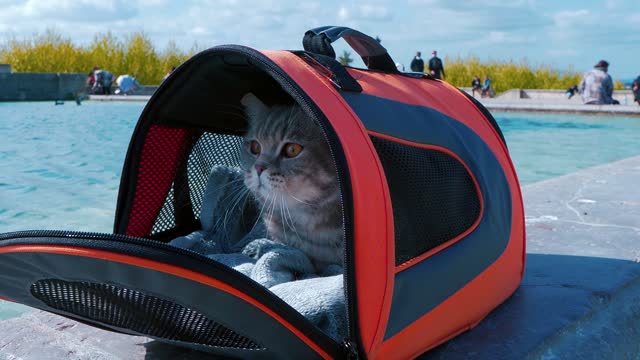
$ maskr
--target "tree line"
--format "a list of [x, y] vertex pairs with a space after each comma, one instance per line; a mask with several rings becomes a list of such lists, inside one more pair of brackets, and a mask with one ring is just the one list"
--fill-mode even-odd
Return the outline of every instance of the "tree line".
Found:
[[[181, 50], [174, 41], [170, 41], [162, 50], [158, 50], [145, 32], [135, 32], [121, 40], [110, 32], [96, 34], [88, 45], [78, 45], [55, 30], [50, 29], [41, 34], [37, 34], [28, 39], [10, 38], [0, 45], [0, 63], [9, 63], [15, 72], [48, 72], [87, 73], [96, 65], [117, 75], [126, 74], [134, 75], [141, 84], [158, 84], [171, 67], [179, 65], [193, 55], [202, 50], [196, 43], [187, 51]], [[465, 57], [445, 57], [446, 80], [457, 87], [469, 87], [474, 76], [478, 76], [482, 79], [489, 75], [492, 80], [492, 85], [497, 93], [516, 88], [531, 89], [565, 89], [580, 82], [582, 75], [572, 69], [561, 72], [548, 65], [532, 65], [525, 59], [518, 62], [512, 60], [504, 61], [495, 60], [483, 61], [473, 55]], [[337, 58], [345, 65], [349, 65], [353, 60], [349, 51], [345, 51]], [[616, 89], [622, 89], [624, 85], [616, 81]]]
[[170, 41], [163, 50], [158, 51], [148, 36], [143, 32], [135, 32], [123, 39], [119, 39], [110, 32], [96, 34], [91, 42], [86, 46], [78, 45], [54, 30], [48, 30], [43, 34], [35, 35], [31, 38], [21, 40], [14, 37], [0, 44], [0, 63], [11, 63], [12, 71], [21, 72], [88, 73], [94, 66], [98, 66], [117, 75], [124, 74], [129, 74], [136, 77], [141, 84], [158, 84], [172, 66], [177, 66], [199, 51], [198, 45], [194, 44], [190, 50], [186, 51], [181, 50], [174, 41]]

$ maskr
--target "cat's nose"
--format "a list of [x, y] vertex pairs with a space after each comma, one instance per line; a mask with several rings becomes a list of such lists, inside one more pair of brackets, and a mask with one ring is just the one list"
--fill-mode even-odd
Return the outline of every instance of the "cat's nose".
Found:
[[263, 171], [264, 171], [266, 167], [261, 165], [255, 165], [255, 166], [258, 176], [260, 176]]

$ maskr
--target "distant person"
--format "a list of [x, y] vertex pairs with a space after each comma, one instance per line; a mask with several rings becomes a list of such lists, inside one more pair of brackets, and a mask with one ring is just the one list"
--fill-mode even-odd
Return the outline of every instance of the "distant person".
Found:
[[422, 58], [421, 57], [421, 52], [417, 51], [416, 55], [412, 60], [410, 66], [411, 71], [414, 72], [424, 72], [424, 62]]
[[574, 84], [574, 85], [567, 89], [565, 93], [565, 94], [569, 100], [570, 99], [576, 94], [580, 92], [579, 91], [577, 84]]
[[613, 88], [613, 82], [611, 77], [608, 73], [609, 62], [601, 59], [590, 72], [585, 73], [579, 87], [579, 91], [582, 95], [583, 103], [588, 104], [602, 105], [603, 104], [619, 104], [619, 102], [612, 98]]
[[485, 80], [481, 89], [481, 97], [493, 97], [493, 91], [491, 88], [491, 80], [489, 76], [487, 76], [486, 75]]
[[437, 79], [443, 79], [447, 76], [445, 76], [445, 72], [442, 61], [441, 59], [437, 57], [437, 52], [435, 49], [432, 53], [432, 57], [429, 61], [428, 67], [432, 76]]
[[481, 82], [480, 77], [476, 75], [473, 80], [471, 84], [472, 90], [472, 96], [476, 97], [475, 96], [475, 92], [477, 91], [480, 92], [482, 85], [481, 87]]
[[99, 67], [95, 66], [88, 74], [86, 80], [86, 85], [90, 92], [93, 92], [93, 90], [95, 82], [95, 71], [99, 69]]
[[634, 100], [636, 103], [637, 101], [640, 106], [640, 75], [633, 81], [631, 89], [634, 95]]
[[176, 67], [177, 66], [173, 66], [169, 72], [163, 77], [162, 81], [164, 81], [175, 71]]
[[117, 83], [119, 89], [114, 93], [119, 94], [127, 95], [134, 91], [142, 88], [141, 86], [133, 76], [126, 74], [118, 76], [116, 80], [116, 85]]
[[114, 75], [110, 72], [99, 68], [94, 71], [95, 76], [94, 91], [95, 94], [112, 95], [111, 89], [114, 79]]

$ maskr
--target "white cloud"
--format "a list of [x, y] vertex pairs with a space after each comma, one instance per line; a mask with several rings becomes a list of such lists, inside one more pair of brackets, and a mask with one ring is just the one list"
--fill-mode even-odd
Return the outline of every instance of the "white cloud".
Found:
[[624, 21], [632, 27], [637, 29], [640, 28], [640, 13], [636, 13], [634, 14], [628, 15]]
[[45, 1], [29, 0], [20, 7], [20, 12], [26, 17], [45, 19], [51, 19], [86, 22], [97, 21], [102, 22], [130, 18], [137, 15], [137, 7], [129, 1], [123, 0], [71, 0]]
[[561, 11], [551, 15], [554, 20], [555, 26], [560, 27], [573, 27], [580, 24], [593, 24], [594, 20], [590, 11], [585, 9], [578, 10], [566, 11]]
[[366, 4], [357, 7], [356, 17], [366, 20], [374, 20], [378, 21], [385, 20], [389, 20], [391, 17], [391, 13], [387, 7], [381, 5], [371, 4]]
[[351, 19], [350, 18], [349, 11], [346, 7], [342, 6], [341, 6], [338, 11], [338, 18], [343, 21]]
[[207, 35], [211, 34], [210, 33], [210, 31], [206, 28], [198, 26], [193, 28], [189, 31], [190, 34], [198, 36]]
[[[440, 0], [406, 0], [402, 2], [387, 0], [312, 0], [308, 1], [290, 0], [187, 0], [179, 2], [167, 0], [20, 0], [0, 0], [0, 44], [12, 35], [29, 38], [35, 33], [42, 33], [48, 28], [53, 28], [82, 45], [90, 42], [95, 34], [110, 31], [121, 39], [132, 32], [145, 31], [160, 50], [172, 39], [183, 49], [189, 49], [196, 41], [201, 48], [226, 43], [242, 44], [262, 49], [300, 49], [303, 31], [323, 25], [349, 26], [375, 37], [379, 36], [396, 60], [408, 60], [420, 49], [426, 54], [436, 48], [444, 56], [475, 54], [484, 57], [521, 59], [527, 54], [534, 61], [556, 61], [561, 64], [574, 63], [578, 69], [591, 66], [594, 57], [606, 57], [614, 63], [621, 63], [615, 57], [639, 57], [637, 44], [640, 40], [640, 15], [637, 0], [606, 0], [597, 4], [576, 0], [545, 2], [533, 0], [474, 0], [462, 1]], [[338, 52], [347, 44], [335, 44]], [[582, 58], [588, 58], [588, 64], [577, 63]]]

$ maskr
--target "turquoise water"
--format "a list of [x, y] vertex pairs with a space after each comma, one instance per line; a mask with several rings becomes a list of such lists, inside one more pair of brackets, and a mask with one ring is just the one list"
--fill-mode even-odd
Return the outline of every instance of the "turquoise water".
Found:
[[[144, 107], [143, 103], [117, 103], [85, 102], [80, 107], [71, 102], [55, 107], [52, 102], [30, 103], [0, 103], [0, 232], [34, 229], [64, 229], [86, 231], [111, 232], [120, 176], [130, 137], [138, 117]], [[495, 113], [495, 117], [503, 129], [512, 157], [522, 183], [531, 183], [584, 168], [640, 154], [640, 118], [607, 117], [549, 114], [511, 113]], [[16, 316], [27, 309], [22, 306], [0, 301], [0, 319]]]
[[525, 184], [543, 180], [593, 166], [618, 160], [640, 154], [640, 117], [594, 116], [567, 114], [510, 113], [493, 113], [503, 132], [521, 183]]

